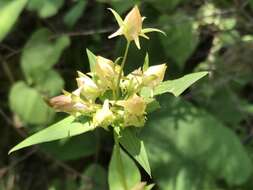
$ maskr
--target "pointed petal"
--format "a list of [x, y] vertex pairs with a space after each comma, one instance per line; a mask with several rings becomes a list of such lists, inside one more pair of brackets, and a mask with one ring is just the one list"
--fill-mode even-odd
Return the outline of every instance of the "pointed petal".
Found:
[[142, 29], [141, 33], [145, 34], [146, 33], [155, 32], [159, 32], [166, 36], [166, 33], [161, 30], [154, 28], [145, 28], [147, 29]]
[[124, 22], [120, 15], [114, 10], [110, 8], [107, 9], [110, 10], [113, 14], [117, 22], [120, 27], [123, 27], [124, 23]]
[[136, 45], [138, 49], [141, 49], [140, 46], [139, 38], [137, 36], [134, 40]]
[[149, 40], [150, 38], [146, 35], [143, 33], [141, 33], [140, 36], [145, 38]]
[[123, 33], [121, 29], [118, 29], [115, 33], [111, 34], [108, 38], [110, 39], [115, 37], [118, 36], [122, 35]]

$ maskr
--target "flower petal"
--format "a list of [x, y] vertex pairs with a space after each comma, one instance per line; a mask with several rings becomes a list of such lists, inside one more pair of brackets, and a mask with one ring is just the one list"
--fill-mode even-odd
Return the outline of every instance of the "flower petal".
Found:
[[134, 40], [136, 45], [138, 49], [142, 49], [140, 47], [139, 37], [136, 37]]
[[122, 35], [123, 33], [121, 28], [119, 29], [114, 33], [112, 34], [108, 37], [110, 39], [115, 37], [118, 36]]
[[166, 33], [161, 30], [154, 28], [144, 28], [146, 29], [142, 29], [141, 32], [143, 34], [153, 32], [157, 32], [161, 33], [166, 36]]
[[119, 26], [122, 27], [124, 26], [124, 22], [120, 15], [114, 10], [110, 8], [107, 9], [110, 10], [113, 14]]

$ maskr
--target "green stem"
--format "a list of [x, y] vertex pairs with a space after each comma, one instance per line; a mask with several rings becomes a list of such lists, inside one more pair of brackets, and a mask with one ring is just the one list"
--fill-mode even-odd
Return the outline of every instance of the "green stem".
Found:
[[123, 188], [124, 190], [128, 190], [128, 188], [125, 175], [124, 170], [122, 159], [120, 151], [120, 147], [118, 139], [118, 137], [115, 131], [114, 132], [114, 137], [116, 149], [116, 155], [118, 170], [119, 175], [123, 184]]
[[130, 43], [130, 41], [127, 41], [126, 49], [125, 50], [123, 60], [121, 64], [121, 66], [119, 74], [117, 81], [116, 89], [116, 93], [117, 97], [119, 97], [120, 87], [120, 82], [123, 71], [123, 69], [125, 65], [129, 49]]

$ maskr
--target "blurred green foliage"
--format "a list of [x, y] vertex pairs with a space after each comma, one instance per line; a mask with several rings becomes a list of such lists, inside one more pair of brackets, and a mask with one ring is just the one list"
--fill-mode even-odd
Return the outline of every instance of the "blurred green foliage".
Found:
[[[45, 102], [49, 98], [60, 93], [63, 88], [74, 89], [76, 70], [90, 71], [88, 61], [93, 59], [91, 52], [86, 56], [86, 47], [93, 52], [113, 59], [117, 53], [122, 54], [125, 42], [121, 40], [108, 40], [107, 36], [117, 27], [106, 7], [112, 7], [120, 13], [125, 14], [133, 5], [138, 4], [142, 12], [148, 19], [144, 21], [144, 26], [154, 26], [162, 29], [167, 33], [167, 37], [151, 34], [151, 40], [141, 42], [143, 47], [140, 52], [132, 45], [126, 72], [142, 66], [146, 53], [149, 53], [150, 65], [167, 62], [168, 66], [167, 79], [173, 79], [192, 72], [206, 70], [210, 71], [210, 76], [196, 84], [179, 98], [161, 95], [161, 108], [150, 115], [147, 126], [137, 133], [145, 143], [152, 173], [152, 181], [144, 172], [138, 173], [140, 165], [126, 156], [125, 163], [125, 175], [129, 176], [129, 183], [132, 187], [140, 179], [157, 184], [154, 189], [171, 190], [253, 190], [252, 176], [253, 148], [252, 140], [253, 106], [253, 65], [252, 61], [253, 45], [253, 1], [235, 0], [190, 1], [186, 0], [99, 0], [95, 1], [81, 0], [68, 1], [60, 0], [1, 0], [0, 5], [0, 61], [2, 67], [0, 71], [1, 114], [6, 120], [1, 121], [0, 135], [0, 189], [89, 189], [104, 189], [119, 190], [120, 180], [115, 170], [117, 162], [110, 161], [110, 156], [113, 151], [112, 142], [108, 141], [108, 134], [99, 129], [95, 134], [88, 133], [76, 137], [44, 144], [38, 147], [31, 157], [37, 161], [26, 161], [21, 159], [24, 154], [33, 149], [28, 149], [13, 156], [7, 156], [8, 151], [21, 137], [13, 131], [29, 134], [61, 119], [64, 115], [54, 113]], [[30, 187], [25, 185], [23, 176], [34, 176], [39, 172], [39, 178], [33, 178]], [[38, 167], [47, 166], [44, 173], [40, 170], [29, 173], [29, 167], [32, 163]], [[62, 136], [69, 137], [67, 130], [57, 135], [52, 134], [52, 138], [58, 139]], [[66, 165], [74, 168], [75, 176], [71, 175]], [[28, 174], [24, 174], [18, 165], [23, 165]], [[83, 129], [74, 132], [75, 136]], [[39, 156], [39, 161], [35, 159], [35, 155]]]

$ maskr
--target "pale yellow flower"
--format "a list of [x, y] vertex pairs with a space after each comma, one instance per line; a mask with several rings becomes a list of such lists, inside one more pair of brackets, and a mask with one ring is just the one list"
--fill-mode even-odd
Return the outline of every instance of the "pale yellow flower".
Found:
[[117, 78], [118, 74], [115, 68], [116, 68], [115, 63], [114, 65], [113, 61], [112, 61], [101, 56], [97, 56], [97, 61], [95, 65], [95, 72], [97, 76], [98, 76], [101, 81], [101, 84], [105, 85], [105, 86], [110, 88], [113, 89], [115, 85], [115, 79]]
[[96, 83], [90, 78], [86, 75], [80, 72], [78, 72], [79, 78], [76, 79], [77, 81], [78, 88], [81, 90], [81, 94], [88, 100], [96, 101], [94, 100], [100, 95], [100, 91]]
[[98, 110], [97, 111], [94, 115], [93, 118], [93, 123], [94, 127], [100, 126], [106, 128], [113, 122], [114, 118], [114, 116], [111, 110], [110, 111], [109, 100], [105, 100], [102, 108]]
[[145, 35], [146, 33], [153, 32], [160, 32], [164, 34], [166, 34], [164, 32], [158, 29], [154, 28], [150, 28], [142, 29], [142, 24], [145, 17], [142, 17], [139, 10], [137, 6], [135, 6], [127, 15], [124, 20], [120, 17], [120, 16], [115, 10], [111, 9], [108, 9], [112, 12], [115, 17], [120, 28], [114, 33], [108, 37], [111, 38], [121, 35], [124, 35], [126, 38], [128, 42], [134, 41], [138, 49], [140, 49], [139, 35], [147, 39], [149, 39], [149, 37]]
[[116, 102], [116, 104], [121, 106], [124, 107], [124, 108], [128, 113], [140, 116], [141, 114], [142, 116], [145, 112], [146, 107], [146, 103], [143, 98], [135, 94], [133, 96], [126, 100], [120, 100]]
[[129, 94], [130, 95], [131, 95], [138, 92], [139, 91], [142, 84], [143, 78], [143, 74], [141, 68], [140, 68], [136, 70], [135, 70], [126, 76], [122, 81], [120, 85], [122, 90]]
[[143, 84], [146, 86], [153, 87], [157, 86], [160, 82], [162, 82], [164, 78], [165, 72], [167, 68], [166, 64], [159, 64], [161, 65], [157, 65], [149, 67], [145, 72], [144, 70], [143, 77]]

